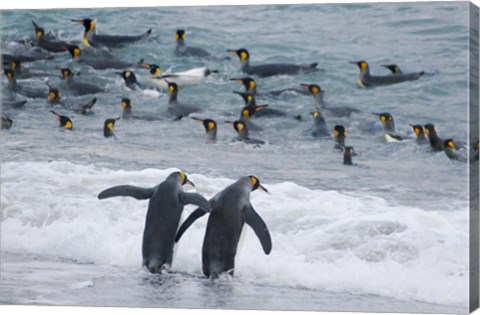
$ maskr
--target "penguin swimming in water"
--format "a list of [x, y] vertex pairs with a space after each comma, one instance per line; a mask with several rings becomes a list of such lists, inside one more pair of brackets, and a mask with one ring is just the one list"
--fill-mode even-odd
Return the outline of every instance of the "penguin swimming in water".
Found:
[[251, 106], [246, 106], [242, 109], [239, 120], [240, 121], [247, 125], [248, 130], [253, 131], [261, 131], [264, 129], [263, 128], [252, 122], [251, 119], [253, 115], [260, 111], [264, 110], [268, 105], [260, 105], [262, 106], [256, 105], [255, 106], [249, 105]]
[[1, 108], [5, 108], [20, 109], [24, 107], [27, 102], [27, 100], [15, 101], [8, 101], [3, 98], [1, 100]]
[[334, 148], [337, 149], [343, 149], [345, 146], [345, 139], [347, 134], [346, 131], [345, 127], [341, 125], [336, 125], [334, 128], [333, 135], [335, 142]]
[[125, 86], [131, 90], [135, 91], [137, 88], [138, 87], [140, 89], [145, 89], [146, 87], [139, 83], [133, 71], [129, 70], [126, 70], [122, 72], [117, 72], [115, 73], [119, 75], [124, 79], [125, 85]]
[[70, 20], [73, 22], [79, 23], [83, 25], [85, 29], [82, 42], [84, 46], [102, 47], [114, 48], [124, 46], [124, 45], [144, 40], [152, 33], [152, 29], [147, 30], [145, 33], [138, 35], [133, 36], [121, 35], [96, 35], [96, 23], [92, 19], [86, 18], [81, 20]]
[[1, 130], [7, 130], [11, 128], [13, 124], [13, 120], [7, 116], [3, 114], [1, 116]]
[[368, 63], [365, 61], [353, 61], [349, 63], [359, 66], [360, 72], [357, 82], [358, 86], [362, 88], [366, 88], [378, 86], [388, 85], [400, 83], [402, 82], [416, 80], [420, 78], [424, 73], [423, 71], [418, 73], [408, 74], [399, 74], [383, 76], [372, 76], [370, 73]]
[[443, 151], [444, 149], [444, 140], [440, 138], [437, 134], [437, 131], [434, 125], [430, 123], [424, 125], [424, 130], [429, 139], [431, 147], [434, 151]]
[[402, 72], [398, 65], [394, 64], [390, 64], [386, 65], [381, 65], [381, 66], [386, 68], [391, 71], [392, 74], [402, 74]]
[[74, 73], [68, 68], [61, 68], [60, 70], [65, 86], [71, 94], [75, 96], [79, 96], [89, 94], [105, 93], [105, 90], [95, 84], [84, 82], [78, 82], [76, 78]]
[[143, 59], [137, 62], [130, 62], [116, 59], [112, 58], [102, 58], [98, 56], [85, 57], [81, 56], [82, 52], [79, 47], [75, 45], [72, 45], [67, 48], [73, 60], [80, 63], [91, 67], [97, 70], [116, 69], [122, 70], [123, 69], [140, 66], [143, 62]]
[[346, 146], [342, 148], [343, 156], [343, 164], [346, 165], [356, 165], [352, 163], [352, 156], [356, 156], [357, 155], [353, 147], [350, 146]]
[[265, 144], [265, 142], [261, 140], [249, 138], [249, 133], [247, 125], [243, 122], [236, 120], [238, 121], [226, 121], [226, 123], [228, 123], [233, 126], [236, 132], [237, 132], [237, 137], [233, 140], [243, 142], [249, 144], [261, 145]]
[[150, 71], [153, 76], [146, 79], [148, 82], [162, 89], [162, 90], [168, 88], [168, 82], [174, 82], [181, 86], [186, 86], [199, 84], [205, 81], [207, 77], [208, 77], [214, 73], [218, 73], [218, 71], [210, 69], [206, 67], [195, 68], [181, 72], [177, 72], [161, 75], [160, 76], [161, 70], [159, 66], [154, 64], [143, 64], [142, 66]]
[[15, 95], [19, 94], [28, 98], [45, 98], [48, 96], [48, 92], [46, 88], [42, 89], [36, 88], [26, 85], [20, 85], [17, 83], [16, 76], [14, 71], [10, 69], [4, 69], [4, 73], [8, 80], [8, 88], [10, 96], [14, 97]]
[[430, 142], [426, 135], [422, 126], [417, 124], [417, 125], [410, 124], [410, 125], [413, 129], [414, 132], [416, 136], [416, 142], [418, 145], [422, 145], [429, 144]]
[[384, 137], [387, 142], [400, 142], [406, 139], [405, 138], [405, 137], [395, 132], [395, 125], [393, 117], [390, 113], [371, 113], [374, 115], [378, 116], [384, 130]]
[[310, 92], [305, 90], [305, 89], [297, 87], [285, 88], [285, 89], [269, 91], [265, 92], [258, 92], [256, 87], [257, 87], [256, 83], [254, 79], [250, 77], [246, 77], [242, 78], [231, 78], [230, 81], [234, 81], [240, 83], [244, 86], [246, 92], [250, 93], [254, 95], [263, 96], [279, 96], [283, 94], [283, 93], [292, 92], [303, 95], [310, 95]]
[[141, 115], [133, 114], [132, 111], [132, 105], [131, 100], [127, 98], [123, 98], [121, 102], [123, 110], [122, 119], [126, 120], [131, 119], [139, 120], [152, 121], [162, 121], [166, 119], [164, 118], [151, 115]]
[[172, 115], [179, 119], [188, 115], [195, 112], [200, 112], [201, 110], [200, 108], [193, 106], [182, 104], [177, 101], [177, 97], [179, 89], [177, 84], [173, 82], [168, 82], [168, 86], [170, 97], [169, 96], [168, 108], [168, 112]]
[[268, 104], [262, 105], [258, 105], [256, 104], [255, 95], [250, 93], [246, 92], [233, 91], [233, 93], [240, 95], [243, 99], [247, 107], [252, 107], [256, 108], [259, 106], [263, 106], [263, 109], [256, 111], [255, 116], [259, 117], [261, 116], [265, 116], [282, 117], [287, 116], [287, 112], [273, 108], [269, 107], [271, 106], [266, 107], [267, 105]]
[[58, 89], [47, 83], [49, 90], [49, 101], [52, 106], [58, 105], [65, 109], [70, 110], [76, 113], [84, 115], [89, 115], [93, 113], [91, 108], [96, 104], [97, 98], [95, 97], [87, 102], [85, 103], [78, 104], [66, 102], [62, 101], [62, 93]]
[[456, 160], [462, 162], [467, 162], [468, 160], [467, 156], [462, 154], [458, 152], [459, 148], [453, 139], [446, 139], [443, 144], [444, 147], [444, 151], [448, 158], [452, 160]]
[[361, 112], [359, 110], [354, 108], [348, 107], [328, 107], [323, 98], [325, 91], [320, 88], [317, 84], [300, 84], [313, 96], [315, 109], [326, 113], [326, 115], [334, 117], [342, 117], [349, 116], [353, 113]]
[[329, 130], [327, 126], [324, 118], [321, 112], [319, 111], [315, 111], [311, 113], [313, 117], [313, 125], [310, 130], [313, 137], [325, 137], [329, 136]]
[[[265, 254], [269, 255], [272, 249], [272, 242], [270, 234], [265, 223], [255, 210], [250, 201], [250, 193], [258, 189], [268, 192], [266, 188], [261, 185], [259, 179], [254, 176], [245, 176], [230, 185], [209, 200], [212, 207], [208, 220], [202, 248], [202, 267], [204, 275], [212, 279], [216, 279], [224, 272], [234, 276], [235, 258], [238, 244], [243, 227], [245, 223], [251, 227], [260, 241], [262, 247]], [[201, 209], [197, 209], [183, 222], [178, 231], [175, 241], [178, 242], [183, 234], [188, 228], [192, 224], [199, 218], [203, 216], [206, 212]]]
[[116, 121], [120, 119], [120, 117], [116, 118], [110, 118], [105, 120], [104, 123], [103, 134], [104, 132], [104, 137], [107, 138], [113, 137], [116, 138], [116, 136], [114, 133], [114, 129]]
[[72, 130], [73, 128], [73, 124], [70, 118], [66, 116], [61, 115], [56, 112], [52, 110], [50, 112], [54, 114], [59, 121], [60, 125], [60, 127], [68, 130]]
[[217, 125], [215, 121], [211, 119], [202, 119], [204, 120], [197, 118], [193, 117], [191, 118], [197, 122], [197, 123], [202, 124], [205, 128], [207, 136], [207, 140], [208, 142], [212, 142], [216, 141], [217, 133]]
[[58, 53], [64, 52], [66, 47], [73, 44], [68, 42], [50, 38], [45, 34], [45, 30], [34, 22], [33, 20], [32, 23], [35, 29], [35, 35], [37, 39], [37, 43], [36, 41], [37, 46], [49, 52]]
[[141, 200], [149, 199], [148, 207], [143, 235], [142, 252], [143, 260], [142, 265], [146, 267], [151, 273], [157, 274], [161, 274], [165, 268], [169, 268], [172, 264], [175, 238], [180, 221], [184, 206], [190, 204], [200, 207], [201, 211], [211, 212], [211, 204], [203, 197], [196, 193], [187, 193], [183, 191], [183, 185], [187, 184], [194, 185], [183, 172], [174, 172], [167, 177], [163, 182], [152, 188], [144, 188], [128, 185], [116, 186], [103, 191], [98, 195], [98, 199], [102, 199], [120, 196], [126, 196]]
[[213, 54], [210, 52], [202, 48], [189, 46], [185, 43], [186, 36], [185, 34], [185, 30], [181, 29], [180, 29], [176, 31], [175, 38], [176, 40], [175, 55], [178, 56], [182, 57], [187, 56], [191, 56], [211, 59], [215, 58]]
[[14, 59], [10, 61], [9, 65], [11, 70], [15, 71], [15, 77], [18, 79], [25, 79], [37, 77], [48, 77], [53, 75], [51, 73], [43, 72], [32, 71], [28, 69], [24, 69], [22, 66], [22, 62], [18, 60]]
[[306, 65], [286, 64], [281, 63], [273, 64], [267, 64], [252, 66], [250, 66], [249, 53], [246, 49], [242, 48], [237, 50], [228, 50], [226, 51], [235, 54], [239, 57], [240, 61], [240, 70], [249, 75], [257, 75], [261, 77], [267, 77], [277, 75], [292, 75], [302, 73], [306, 73], [316, 71], [318, 71], [317, 67], [318, 63], [304, 64]]

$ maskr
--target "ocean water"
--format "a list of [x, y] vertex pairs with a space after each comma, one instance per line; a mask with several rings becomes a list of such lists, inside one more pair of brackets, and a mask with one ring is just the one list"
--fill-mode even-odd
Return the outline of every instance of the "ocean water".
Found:
[[[60, 74], [56, 68], [68, 66], [82, 73], [79, 78], [105, 86], [107, 93], [98, 95], [93, 116], [87, 117], [55, 109], [73, 119], [74, 131], [62, 131], [45, 100], [30, 100], [22, 110], [2, 109], [15, 121], [11, 130], [1, 132], [1, 304], [97, 305], [295, 310], [467, 312], [468, 301], [468, 172], [465, 164], [453, 163], [443, 154], [416, 146], [409, 124], [434, 122], [441, 137], [452, 137], [467, 143], [468, 4], [461, 2], [441, 3], [293, 5], [216, 7], [2, 11], [2, 48], [7, 51], [9, 42], [33, 36], [32, 20], [66, 40], [81, 41], [83, 28], [69, 20], [91, 17], [96, 19], [98, 33], [139, 34], [153, 27], [152, 35], [147, 41], [112, 51], [121, 59], [159, 64], [164, 72], [186, 70], [203, 65], [220, 72], [200, 85], [180, 88], [179, 100], [205, 108], [197, 117], [215, 119], [219, 124], [217, 143], [205, 143], [204, 128], [191, 120], [151, 122], [119, 120], [116, 125], [117, 140], [103, 138], [103, 120], [121, 116], [121, 97], [131, 98], [134, 112], [160, 115], [166, 112], [168, 95], [154, 91], [128, 91], [113, 70], [91, 71], [71, 61], [67, 53], [55, 55], [55, 59], [23, 65], [27, 68]], [[196, 222], [177, 245], [172, 274], [160, 277], [146, 273], [141, 267], [141, 241], [147, 202], [122, 197], [100, 201], [95, 196], [108, 187], [124, 184], [153, 187], [178, 168], [186, 172], [196, 185], [195, 191], [209, 198], [243, 175], [256, 175], [271, 193], [252, 192], [252, 203], [267, 224], [273, 240], [272, 254], [265, 256], [252, 230], [246, 228], [236, 260], [236, 277], [210, 282], [201, 273], [201, 248], [206, 221], [205, 217]], [[236, 132], [224, 120], [236, 119], [244, 102], [231, 90], [241, 90], [240, 85], [228, 79], [240, 76], [237, 59], [214, 61], [174, 57], [174, 33], [177, 28], [186, 28], [188, 44], [207, 48], [219, 56], [227, 56], [226, 49], [248, 48], [252, 64], [267, 62], [319, 63], [320, 72], [291, 76], [256, 78], [259, 92], [317, 82], [326, 92], [325, 99], [332, 106], [352, 106], [362, 111], [347, 118], [326, 118], [329, 126], [343, 124], [347, 130], [347, 142], [360, 153], [354, 160], [358, 167], [345, 166], [331, 139], [313, 139], [309, 133], [313, 100], [308, 96], [289, 94], [276, 98], [259, 98], [257, 103], [267, 103], [304, 119], [258, 117], [254, 121], [266, 130], [251, 136], [268, 141], [261, 148], [231, 141]], [[428, 74], [417, 81], [366, 90], [356, 88], [358, 69], [347, 61], [367, 59], [373, 74], [387, 74], [380, 64], [397, 63], [405, 73], [424, 70]], [[400, 144], [385, 144], [379, 124], [371, 112], [389, 112], [395, 117], [397, 130], [413, 138]], [[141, 81], [148, 77], [146, 69], [132, 69]], [[28, 80], [34, 86], [46, 85], [42, 80]], [[195, 208], [185, 207], [184, 218]], [[65, 99], [88, 99], [71, 97], [65, 92]], [[6, 77], [1, 78], [5, 93]]]

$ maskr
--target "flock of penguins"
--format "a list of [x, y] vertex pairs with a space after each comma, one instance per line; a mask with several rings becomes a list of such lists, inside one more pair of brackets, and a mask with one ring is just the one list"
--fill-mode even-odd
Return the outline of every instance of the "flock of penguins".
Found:
[[[115, 186], [98, 194], [99, 199], [123, 196], [149, 200], [142, 246], [143, 264], [150, 272], [160, 274], [171, 269], [174, 247], [188, 227], [205, 214], [209, 214], [202, 250], [203, 273], [213, 280], [223, 273], [233, 275], [235, 256], [242, 229], [245, 223], [253, 229], [266, 255], [272, 251], [272, 241], [267, 227], [250, 202], [250, 193], [258, 188], [267, 192], [256, 176], [244, 176], [208, 200], [196, 193], [183, 192], [183, 185], [188, 184], [194, 185], [182, 171], [171, 173], [161, 184], [151, 188], [144, 188], [128, 185]], [[122, 98], [123, 119], [160, 120], [178, 120], [184, 117], [190, 117], [205, 127], [208, 141], [216, 141], [217, 123], [211, 119], [201, 119], [191, 115], [200, 112], [201, 108], [178, 101], [179, 87], [199, 83], [214, 72], [206, 68], [197, 68], [187, 71], [162, 75], [159, 65], [120, 60], [111, 52], [128, 44], [148, 40], [151, 30], [137, 36], [97, 34], [94, 19], [71, 20], [84, 26], [82, 50], [77, 44], [60, 40], [33, 21], [35, 35], [34, 39], [18, 41], [18, 44], [33, 49], [36, 53], [15, 54], [3, 53], [4, 74], [8, 80], [8, 98], [4, 96], [2, 100], [2, 130], [11, 128], [13, 120], [3, 113], [6, 109], [21, 109], [27, 101], [18, 98], [47, 99], [52, 107], [51, 111], [59, 121], [61, 128], [73, 130], [73, 121], [68, 117], [57, 112], [70, 110], [78, 114], [89, 115], [96, 102], [95, 97], [84, 103], [72, 103], [62, 99], [62, 89], [48, 82], [46, 88], [35, 88], [28, 83], [22, 84], [21, 79], [48, 77], [48, 74], [23, 68], [22, 63], [53, 58], [52, 54], [69, 53], [74, 61], [97, 70], [115, 69], [130, 90], [147, 89], [165, 90], [169, 93], [168, 113], [171, 117], [133, 114], [131, 99]], [[343, 152], [343, 164], [353, 166], [352, 157], [356, 154], [353, 146], [345, 146], [346, 128], [338, 124], [332, 130], [328, 128], [324, 115], [328, 117], [346, 117], [360, 110], [349, 107], [331, 107], [323, 99], [324, 92], [318, 84], [302, 84], [294, 88], [265, 92], [257, 91], [257, 84], [253, 76], [262, 78], [278, 75], [292, 75], [317, 71], [317, 64], [273, 64], [251, 65], [249, 52], [243, 48], [226, 51], [238, 57], [241, 70], [246, 76], [230, 79], [243, 84], [244, 92], [234, 91], [243, 98], [245, 105], [238, 120], [227, 121], [238, 132], [235, 140], [255, 145], [263, 145], [264, 141], [250, 137], [249, 132], [262, 128], [251, 121], [254, 116], [287, 116], [286, 112], [267, 105], [256, 105], [256, 96], [273, 96], [289, 91], [312, 96], [314, 101], [313, 124], [310, 130], [313, 137], [334, 137], [336, 148]], [[429, 123], [425, 125], [412, 125], [417, 145], [430, 145], [433, 151], [444, 151], [450, 159], [465, 162], [479, 160], [479, 141], [472, 145], [467, 154], [461, 153], [459, 144], [452, 139], [443, 139], [438, 136], [434, 125]], [[360, 72], [357, 83], [360, 88], [376, 87], [419, 79], [425, 72], [403, 73], [396, 64], [384, 65], [392, 74], [381, 76], [371, 75], [367, 61], [354, 61]], [[77, 96], [107, 93], [100, 85], [80, 80], [70, 68], [60, 68], [63, 81], [61, 86], [69, 95]], [[228, 57], [219, 57], [205, 49], [187, 45], [185, 30], [176, 30], [175, 55], [214, 60], [228, 60]], [[389, 113], [375, 113], [383, 127], [385, 140], [389, 142], [397, 142], [405, 140], [407, 136], [397, 133], [393, 116]], [[105, 119], [104, 128], [104, 137], [115, 137], [114, 126], [119, 117]], [[147, 69], [152, 76], [140, 83], [133, 71], [134, 67]], [[188, 203], [199, 207], [179, 226], [183, 209]]]

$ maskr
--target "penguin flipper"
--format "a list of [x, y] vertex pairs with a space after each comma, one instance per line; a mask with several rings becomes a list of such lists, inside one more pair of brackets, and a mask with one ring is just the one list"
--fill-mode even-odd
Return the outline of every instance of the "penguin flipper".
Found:
[[102, 199], [119, 196], [125, 196], [132, 197], [139, 200], [150, 199], [154, 192], [154, 188], [144, 188], [135, 186], [127, 185], [121, 185], [119, 186], [115, 186], [110, 188], [103, 191], [98, 195], [98, 199]]
[[254, 231], [260, 241], [265, 254], [270, 254], [272, 247], [272, 241], [267, 227], [265, 223], [258, 214], [253, 208], [250, 203], [245, 212], [245, 221]]
[[193, 212], [192, 212], [188, 218], [184, 221], [177, 232], [175, 240], [176, 244], [184, 233], [189, 227], [191, 225], [199, 218], [206, 214], [206, 213], [203, 209], [199, 208], [198, 208]]
[[200, 194], [194, 193], [188, 193], [184, 192], [179, 195], [180, 201], [183, 205], [192, 204], [197, 206], [201, 209], [206, 212], [210, 212], [211, 210], [211, 206], [208, 200], [207, 200], [202, 196]]

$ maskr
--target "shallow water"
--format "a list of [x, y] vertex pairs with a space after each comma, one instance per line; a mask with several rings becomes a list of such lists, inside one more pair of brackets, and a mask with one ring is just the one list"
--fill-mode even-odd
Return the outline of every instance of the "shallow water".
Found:
[[[2, 303], [89, 305], [164, 306], [288, 309], [331, 310], [360, 310], [458, 312], [466, 310], [468, 275], [467, 167], [450, 161], [443, 153], [432, 153], [415, 145], [409, 123], [434, 123], [442, 136], [467, 141], [467, 91], [468, 5], [461, 3], [433, 3], [267, 6], [87, 10], [3, 11], [3, 43], [33, 35], [30, 19], [68, 40], [81, 40], [82, 27], [68, 21], [74, 18], [95, 17], [99, 33], [141, 33], [152, 26], [152, 37], [145, 42], [113, 51], [122, 59], [160, 64], [163, 71], [179, 71], [205, 65], [221, 72], [198, 86], [180, 88], [179, 100], [203, 107], [205, 112], [196, 116], [214, 118], [219, 122], [219, 141], [207, 145], [203, 127], [188, 119], [161, 122], [119, 121], [116, 126], [117, 140], [106, 140], [102, 133], [103, 120], [121, 115], [120, 98], [132, 98], [134, 112], [165, 113], [168, 97], [162, 93], [125, 90], [121, 78], [110, 70], [93, 72], [79, 67], [65, 54], [56, 55], [54, 60], [25, 64], [26, 68], [56, 71], [56, 67], [68, 65], [83, 73], [79, 78], [104, 85], [109, 93], [99, 95], [92, 118], [68, 113], [74, 124], [73, 132], [58, 131], [58, 124], [44, 101], [30, 100], [22, 111], [4, 110], [15, 121], [12, 129], [1, 134], [2, 278], [9, 279], [2, 287]], [[252, 202], [269, 227], [274, 243], [272, 254], [265, 257], [252, 232], [248, 231], [237, 259], [236, 277], [219, 283], [217, 287], [201, 278], [200, 249], [206, 220], [200, 220], [188, 231], [178, 246], [173, 270], [187, 275], [172, 275], [160, 280], [141, 271], [140, 247], [146, 202], [120, 198], [100, 202], [95, 197], [102, 189], [121, 184], [152, 186], [162, 181], [175, 167], [186, 171], [197, 186], [197, 191], [210, 197], [240, 176], [255, 174], [272, 194], [252, 193]], [[223, 57], [226, 49], [245, 47], [250, 51], [252, 64], [264, 62], [318, 62], [322, 71], [303, 75], [257, 79], [258, 89], [264, 91], [316, 82], [326, 91], [325, 99], [331, 105], [356, 107], [363, 112], [345, 119], [326, 118], [330, 127], [341, 123], [347, 127], [347, 142], [361, 154], [353, 160], [359, 167], [343, 167], [341, 154], [333, 148], [333, 141], [313, 139], [309, 134], [312, 98], [295, 94], [258, 101], [303, 117], [303, 122], [282, 118], [259, 118], [254, 121], [267, 131], [252, 136], [267, 140], [267, 146], [255, 147], [231, 142], [235, 131], [222, 121], [237, 117], [243, 101], [231, 92], [242, 88], [228, 78], [239, 76], [236, 59], [223, 62], [174, 57], [174, 31], [185, 27], [189, 45], [204, 47]], [[373, 74], [387, 74], [380, 64], [397, 63], [405, 72], [425, 70], [428, 74], [417, 81], [363, 91], [355, 86], [358, 70], [347, 61], [367, 59]], [[413, 139], [400, 144], [385, 144], [372, 112], [387, 112], [395, 117], [397, 129]], [[181, 293], [150, 300], [151, 284], [163, 283]], [[229, 287], [229, 303], [215, 305], [210, 294], [224, 293], [223, 286]], [[123, 282], [135, 285], [118, 296], [101, 295]], [[27, 288], [17, 288], [17, 281], [35, 279]], [[133, 69], [141, 80], [149, 76], [145, 69]], [[298, 297], [298, 302], [286, 305], [286, 296]], [[50, 275], [59, 275], [56, 282], [46, 278]], [[32, 85], [45, 85], [37, 79]]]

